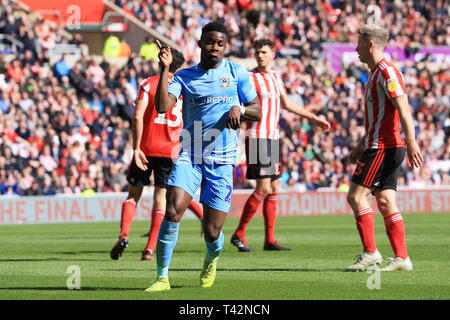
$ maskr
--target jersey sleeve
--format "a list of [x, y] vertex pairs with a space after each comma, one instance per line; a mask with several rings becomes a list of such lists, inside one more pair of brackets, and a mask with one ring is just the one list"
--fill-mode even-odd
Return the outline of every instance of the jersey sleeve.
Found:
[[246, 104], [253, 100], [257, 97], [257, 94], [255, 88], [250, 79], [250, 77], [249, 72], [242, 67], [237, 68], [238, 82], [238, 92], [239, 98], [241, 103]]
[[168, 93], [169, 93], [175, 96], [177, 101], [182, 93], [182, 82], [181, 75], [178, 71], [173, 77], [170, 84], [168, 88]]
[[135, 103], [140, 100], [148, 103], [149, 101], [150, 84], [149, 81], [145, 80], [143, 80], [139, 85], [137, 90], [137, 94]]
[[383, 77], [382, 86], [387, 96], [391, 98], [395, 98], [406, 94], [406, 89], [402, 74], [393, 67], [389, 66], [384, 69], [382, 73]]

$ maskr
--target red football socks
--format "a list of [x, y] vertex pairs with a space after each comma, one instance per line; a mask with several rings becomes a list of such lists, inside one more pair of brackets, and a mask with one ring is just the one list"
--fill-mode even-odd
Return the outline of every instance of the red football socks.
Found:
[[255, 190], [250, 196], [246, 202], [244, 206], [243, 213], [242, 213], [238, 227], [233, 236], [238, 236], [242, 241], [245, 237], [245, 231], [246, 227], [256, 212], [261, 202], [265, 197], [263, 194]]
[[152, 251], [152, 253], [154, 252], [154, 248], [155, 248], [159, 233], [160, 227], [165, 215], [165, 210], [163, 209], [157, 209], [153, 208], [152, 213], [151, 225], [147, 244], [145, 249], [148, 249]]
[[271, 243], [275, 243], [275, 232], [274, 234], [276, 216], [277, 198], [277, 193], [268, 194], [264, 200], [263, 207], [263, 212], [265, 227], [265, 244]]
[[358, 231], [363, 245], [364, 251], [372, 253], [376, 251], [377, 247], [376, 246], [374, 226], [374, 215], [373, 210], [369, 207], [365, 208], [361, 208], [354, 211], [355, 218]]
[[405, 236], [405, 228], [403, 219], [401, 213], [397, 212], [387, 216], [384, 219], [385, 226], [387, 235], [390, 241], [393, 250], [396, 257], [399, 257], [405, 260], [408, 256], [406, 245]]
[[201, 220], [203, 217], [203, 209], [201, 204], [193, 200], [190, 203], [188, 208]]
[[132, 199], [127, 199], [127, 200], [123, 202], [122, 206], [121, 219], [121, 231], [119, 237], [120, 238], [124, 238], [128, 239], [128, 237], [130, 230], [136, 211], [136, 202]]

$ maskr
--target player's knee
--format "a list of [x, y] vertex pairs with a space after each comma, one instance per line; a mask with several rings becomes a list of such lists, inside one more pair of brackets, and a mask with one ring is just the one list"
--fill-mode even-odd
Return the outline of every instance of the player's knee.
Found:
[[176, 206], [176, 202], [175, 199], [167, 199], [166, 209], [165, 216], [166, 220], [170, 221], [171, 222], [178, 222], [181, 220], [181, 216], [178, 211]]
[[184, 200], [177, 197], [175, 193], [171, 192], [167, 192], [166, 205], [166, 212], [165, 216], [168, 221], [173, 222], [179, 222], [181, 219], [184, 213], [185, 207], [183, 202]]
[[347, 202], [351, 205], [355, 204], [356, 200], [356, 198], [354, 194], [349, 192], [347, 195]]
[[180, 222], [181, 218], [181, 215], [178, 214], [175, 208], [176, 207], [170, 206], [168, 204], [166, 208], [165, 217], [166, 220], [170, 222]]
[[279, 189], [277, 188], [279, 187], [272, 186], [271, 191], [272, 194], [278, 194]]
[[133, 199], [136, 204], [137, 204], [140, 198], [141, 194], [137, 192], [134, 192], [130, 190], [128, 193], [127, 200]]
[[210, 224], [211, 225], [205, 225], [203, 228], [205, 238], [208, 242], [212, 242], [218, 239], [219, 238], [221, 229], [215, 226]]
[[349, 192], [347, 195], [347, 201], [351, 207], [358, 206], [359, 203], [364, 199], [363, 196], [357, 193], [353, 192]]
[[270, 193], [272, 192], [272, 188], [269, 186], [259, 186], [261, 187], [257, 188], [257, 191], [261, 193], [265, 196], [266, 196]]
[[377, 202], [377, 206], [381, 213], [389, 211], [389, 209], [391, 205], [389, 199], [388, 199], [384, 197], [377, 197], [376, 202]]

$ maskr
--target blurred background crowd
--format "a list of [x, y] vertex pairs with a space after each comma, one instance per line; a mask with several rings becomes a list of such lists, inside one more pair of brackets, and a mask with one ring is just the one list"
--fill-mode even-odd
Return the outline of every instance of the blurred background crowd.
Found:
[[[364, 65], [355, 63], [345, 66], [338, 75], [328, 65], [322, 49], [323, 43], [336, 42], [355, 43], [357, 26], [371, 21], [383, 24], [390, 32], [389, 44], [411, 52], [424, 45], [450, 46], [449, 4], [448, 0], [426, 1], [372, 1], [369, 5], [350, 0], [300, 1], [281, 0], [267, 1], [233, 0], [229, 1], [199, 0], [116, 0], [115, 4], [179, 45], [183, 50], [188, 66], [199, 62], [197, 43], [203, 25], [214, 19], [223, 19], [232, 34], [228, 58], [253, 59], [252, 40], [263, 36], [275, 40], [277, 56], [273, 67], [282, 75], [289, 97], [302, 107], [327, 117], [333, 128], [325, 133], [305, 120], [283, 111], [280, 120], [283, 162], [282, 189], [299, 192], [327, 187], [346, 192], [355, 166], [349, 162], [348, 155], [364, 133], [363, 93], [368, 71]], [[0, 32], [20, 39], [24, 46], [14, 58], [7, 60], [0, 54], [0, 194], [47, 195], [62, 193], [79, 193], [89, 189], [99, 192], [121, 192], [127, 190], [126, 172], [133, 155], [131, 125], [137, 86], [141, 80], [158, 73], [158, 63], [153, 55], [142, 52], [128, 52], [128, 62], [121, 68], [109, 63], [107, 59], [83, 55], [72, 67], [63, 55], [55, 64], [49, 63], [48, 50], [58, 43], [83, 44], [82, 36], [76, 34], [71, 40], [44, 20], [30, 21], [15, 13], [20, 11], [11, 0], [1, 0], [0, 15]], [[421, 187], [435, 185], [450, 185], [450, 86], [448, 65], [440, 66], [426, 59], [418, 63], [405, 63], [399, 66], [404, 75], [415, 124], [417, 138], [426, 162], [421, 169], [408, 170], [406, 159], [399, 180], [400, 186]], [[241, 140], [235, 172], [235, 188], [251, 188], [252, 182], [245, 179], [245, 160]]]

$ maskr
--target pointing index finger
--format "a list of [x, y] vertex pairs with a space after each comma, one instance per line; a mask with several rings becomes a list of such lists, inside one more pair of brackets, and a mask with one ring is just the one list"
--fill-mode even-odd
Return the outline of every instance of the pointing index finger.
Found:
[[162, 46], [158, 39], [155, 39], [155, 42], [160, 50], [161, 50]]

